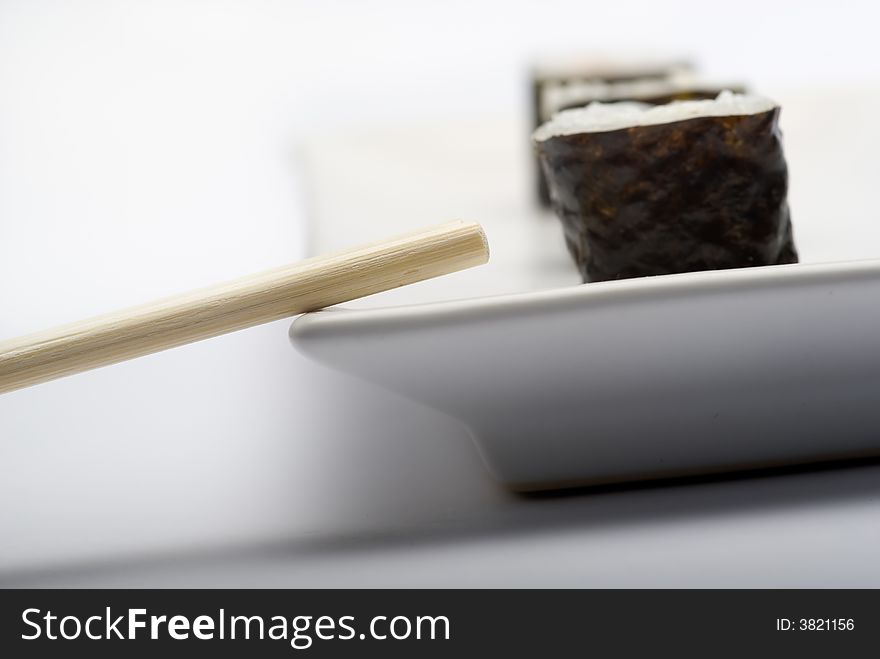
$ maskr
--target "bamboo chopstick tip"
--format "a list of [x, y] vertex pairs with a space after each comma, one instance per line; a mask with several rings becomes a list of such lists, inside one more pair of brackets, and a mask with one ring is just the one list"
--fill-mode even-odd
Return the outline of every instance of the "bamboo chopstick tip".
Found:
[[490, 260], [491, 252], [487, 235], [484, 228], [479, 223], [475, 223], [477, 231], [482, 243], [484, 263], [486, 263]]
[[464, 226], [467, 231], [479, 239], [481, 246], [479, 252], [482, 259], [481, 263], [486, 263], [489, 261], [491, 253], [487, 236], [485, 230], [481, 224], [477, 222], [468, 220], [459, 220], [458, 222]]

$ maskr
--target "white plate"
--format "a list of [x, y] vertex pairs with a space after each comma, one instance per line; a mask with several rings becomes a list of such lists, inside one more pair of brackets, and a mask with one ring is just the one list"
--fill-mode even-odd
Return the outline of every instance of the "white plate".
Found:
[[493, 475], [512, 489], [527, 490], [758, 467], [880, 454], [880, 261], [834, 265], [797, 265], [668, 276], [594, 284], [545, 292], [398, 308], [320, 312], [299, 318], [290, 329], [293, 343], [309, 356], [437, 408], [462, 420], [470, 428]]
[[[783, 99], [783, 127], [792, 178], [791, 201], [796, 240], [805, 264], [572, 286], [578, 279], [563, 249], [558, 225], [530, 206], [531, 182], [524, 127], [508, 122], [448, 126], [442, 134], [416, 127], [316, 142], [308, 151], [316, 187], [315, 250], [321, 251], [360, 239], [458, 215], [485, 223], [494, 258], [489, 267], [398, 290], [358, 304], [302, 317], [291, 328], [294, 345], [318, 361], [378, 384], [458, 417], [471, 430], [492, 473], [511, 489], [533, 489], [730, 470], [880, 453], [880, 414], [874, 401], [880, 394], [880, 317], [874, 301], [880, 297], [880, 263], [870, 261], [820, 265], [824, 261], [880, 256], [877, 226], [869, 221], [874, 192], [865, 178], [880, 139], [860, 117], [880, 109], [880, 94], [872, 91], [845, 96], [860, 115], [851, 123], [839, 121], [837, 111], [843, 95], [795, 94]], [[438, 300], [487, 294], [487, 298], [376, 310], [375, 304]], [[512, 296], [491, 296], [515, 291], [542, 291]]]

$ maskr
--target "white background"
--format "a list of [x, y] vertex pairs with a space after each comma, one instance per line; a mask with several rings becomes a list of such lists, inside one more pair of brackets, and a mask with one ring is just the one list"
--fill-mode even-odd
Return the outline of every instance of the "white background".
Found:
[[[383, 122], [526, 112], [526, 67], [534, 54], [590, 50], [649, 50], [692, 55], [712, 77], [747, 80], [762, 92], [792, 86], [872, 85], [880, 82], [876, 29], [880, 5], [870, 2], [404, 2], [4, 1], [0, 1], [0, 334], [3, 338], [294, 260], [305, 253], [308, 190], [300, 164], [299, 145], [316, 134]], [[288, 347], [282, 322], [0, 397], [0, 573], [10, 576], [26, 569], [309, 536], [347, 535], [410, 524], [430, 526], [452, 518], [488, 519], [510, 501], [483, 476], [482, 468], [455, 424], [427, 410], [399, 406], [394, 398], [308, 365]], [[382, 443], [364, 447], [352, 429], [372, 424], [414, 437], [410, 454]], [[459, 481], [453, 485], [424, 467], [431, 459], [459, 460]], [[397, 467], [377, 480], [351, 477], [391, 459]], [[435, 431], [421, 432], [429, 417]], [[337, 407], [347, 391], [349, 405]]]

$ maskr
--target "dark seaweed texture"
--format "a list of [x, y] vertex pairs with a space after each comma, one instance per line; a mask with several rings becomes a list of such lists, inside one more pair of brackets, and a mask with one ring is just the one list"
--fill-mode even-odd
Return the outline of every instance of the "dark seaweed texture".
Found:
[[552, 137], [536, 144], [550, 188], [553, 208], [563, 223], [567, 245], [585, 281], [599, 281], [662, 274], [797, 262], [787, 201], [787, 170], [778, 123], [779, 107], [761, 114], [694, 118], [672, 123]]
[[[695, 86], [678, 89], [673, 89], [668, 93], [651, 96], [619, 96], [612, 98], [591, 99], [586, 98], [577, 103], [557, 108], [554, 112], [584, 106], [595, 100], [606, 102], [635, 101], [651, 105], [661, 105], [676, 101], [715, 99], [723, 89], [717, 88]], [[551, 206], [549, 188], [542, 168], [538, 162], [537, 173], [537, 194], [539, 205], [543, 207]], [[535, 87], [533, 102], [534, 107], [535, 129], [551, 117], [541, 116], [542, 88]], [[640, 80], [645, 81], [656, 79], [646, 76], [642, 76], [627, 80], [607, 80], [603, 82], [616, 82]], [[736, 85], [723, 88], [739, 93], [745, 93], [745, 88], [740, 85]]]

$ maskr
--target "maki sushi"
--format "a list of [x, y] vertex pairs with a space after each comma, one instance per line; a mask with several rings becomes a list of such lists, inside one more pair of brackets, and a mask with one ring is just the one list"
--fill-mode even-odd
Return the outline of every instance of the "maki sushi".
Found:
[[657, 106], [637, 102], [591, 103], [588, 107], [562, 111], [535, 131], [533, 139], [548, 182], [553, 208], [563, 224], [566, 242], [585, 282], [695, 271], [798, 262], [787, 200], [788, 175], [779, 125], [780, 106], [767, 98], [724, 91], [712, 100], [677, 101]]

